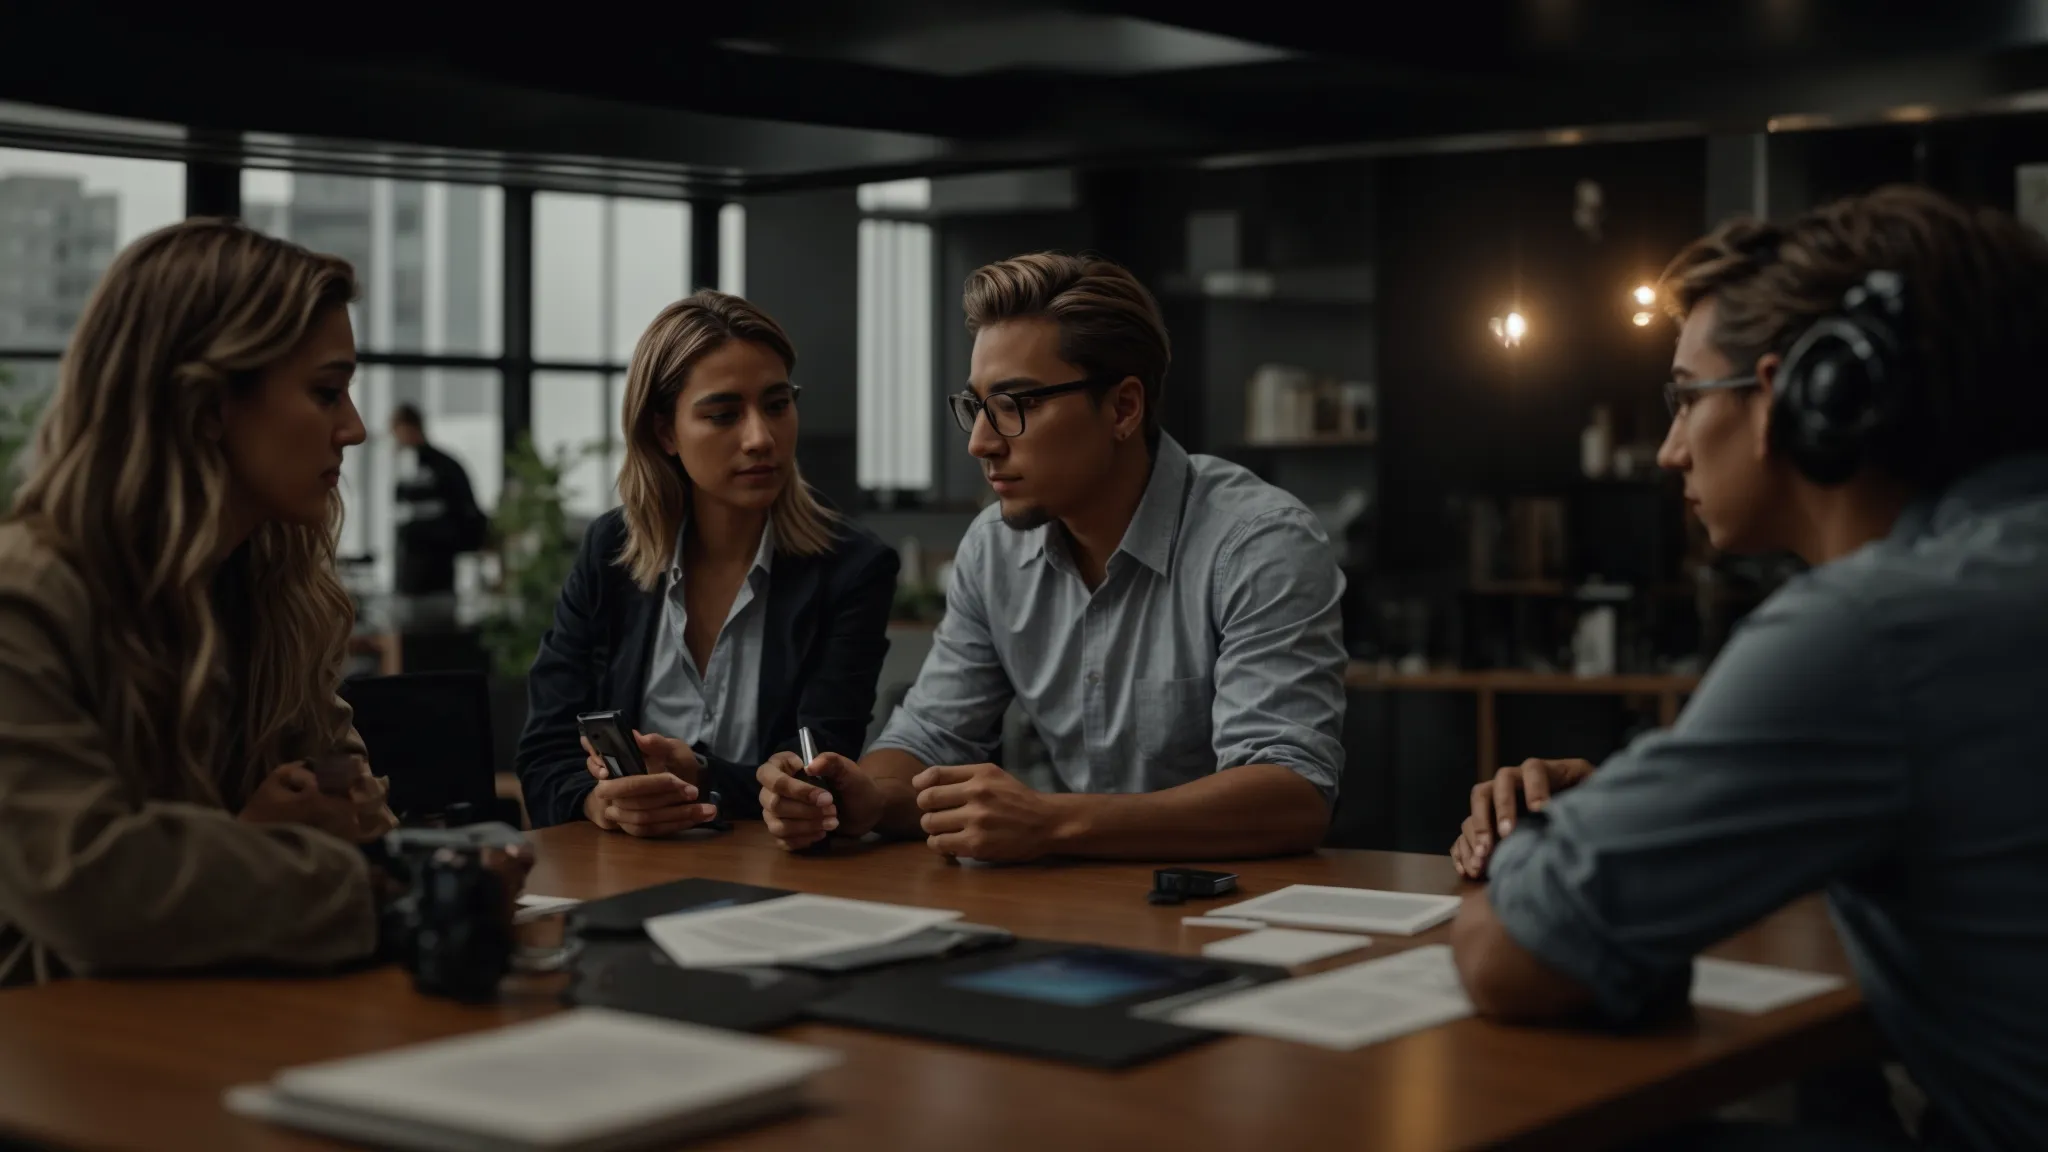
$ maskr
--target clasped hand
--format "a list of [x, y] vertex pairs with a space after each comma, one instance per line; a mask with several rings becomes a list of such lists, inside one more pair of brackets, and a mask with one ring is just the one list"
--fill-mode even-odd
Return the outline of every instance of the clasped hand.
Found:
[[1055, 840], [1060, 815], [1054, 798], [1037, 792], [995, 764], [929, 767], [911, 780], [922, 815], [919, 823], [931, 848], [946, 855], [988, 862], [1023, 862], [1048, 854]]
[[[1056, 840], [1060, 815], [1055, 798], [1036, 792], [995, 765], [933, 766], [912, 777], [921, 828], [930, 847], [946, 855], [993, 862], [1021, 862], [1046, 855]], [[759, 768], [760, 798], [768, 831], [788, 850], [802, 850], [834, 834], [859, 837], [875, 827], [882, 819], [885, 797], [873, 778], [844, 756], [825, 752], [807, 766], [796, 754], [780, 753]]]
[[385, 801], [387, 790], [383, 781], [372, 775], [367, 760], [357, 755], [348, 758], [323, 791], [321, 777], [307, 761], [294, 761], [273, 769], [251, 794], [238, 815], [244, 821], [263, 824], [294, 824], [311, 827], [355, 843], [373, 841], [397, 825]]
[[1493, 779], [1476, 784], [1470, 793], [1471, 811], [1450, 851], [1458, 874], [1472, 880], [1484, 879], [1497, 839], [1509, 835], [1516, 822], [1518, 802], [1530, 812], [1543, 811], [1553, 794], [1574, 787], [1593, 774], [1594, 764], [1580, 759], [1550, 760], [1531, 758], [1516, 766], [1502, 767]]

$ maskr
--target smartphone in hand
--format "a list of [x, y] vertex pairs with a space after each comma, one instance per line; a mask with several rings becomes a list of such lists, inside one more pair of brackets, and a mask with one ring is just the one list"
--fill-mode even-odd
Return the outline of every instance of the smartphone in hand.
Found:
[[637, 743], [621, 721], [618, 710], [580, 713], [577, 718], [579, 730], [604, 762], [612, 777], [646, 774], [648, 770]]

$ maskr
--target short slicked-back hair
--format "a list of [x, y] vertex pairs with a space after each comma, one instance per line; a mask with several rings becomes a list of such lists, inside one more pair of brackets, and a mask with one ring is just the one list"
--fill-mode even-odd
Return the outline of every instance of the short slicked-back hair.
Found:
[[1104, 389], [1126, 377], [1135, 377], [1143, 385], [1145, 400], [1144, 429], [1148, 447], [1156, 448], [1160, 425], [1160, 407], [1171, 355], [1169, 338], [1157, 304], [1150, 292], [1124, 267], [1099, 257], [1042, 251], [990, 264], [975, 271], [966, 280], [963, 303], [970, 334], [1000, 322], [1027, 317], [1048, 317], [1057, 323], [1060, 334], [1059, 357], [1104, 382]]

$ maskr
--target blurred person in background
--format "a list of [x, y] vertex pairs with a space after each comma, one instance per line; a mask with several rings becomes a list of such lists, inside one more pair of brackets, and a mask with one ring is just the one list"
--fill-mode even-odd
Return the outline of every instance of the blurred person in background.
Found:
[[[809, 727], [819, 749], [857, 756], [871, 718], [899, 571], [896, 552], [824, 506], [806, 483], [795, 461], [800, 422], [794, 345], [773, 318], [740, 297], [707, 290], [664, 308], [640, 339], [629, 367], [622, 428], [627, 454], [617, 482], [622, 505], [592, 523], [529, 675], [529, 719], [519, 743], [516, 763], [533, 823], [544, 826], [586, 819], [600, 828], [643, 837], [667, 836], [719, 817], [758, 817], [754, 776], [762, 763], [797, 758], [798, 728]], [[645, 775], [616, 775], [579, 733], [577, 716], [615, 710], [648, 764]]]
[[[1532, 760], [1480, 788], [1453, 854], [1460, 872], [1490, 886], [1467, 897], [1453, 933], [1457, 962], [1477, 1010], [1506, 1020], [1635, 1019], [1684, 1000], [1694, 955], [1808, 892], [1824, 890], [1872, 1016], [1929, 1104], [1918, 1141], [1944, 1150], [2040, 1147], [2048, 1121], [2048, 716], [2038, 702], [2048, 665], [2048, 241], [2004, 212], [1966, 208], [1923, 188], [1893, 188], [1844, 199], [1782, 225], [1731, 221], [1678, 255], [1663, 289], [1682, 326], [1667, 392], [1674, 418], [1659, 462], [1683, 475], [1687, 499], [1717, 547], [1743, 553], [1790, 551], [1810, 565], [1746, 618], [1670, 731], [1648, 734], [1603, 764]], [[1703, 1129], [1658, 1147], [1881, 1148], [1904, 1139], [1880, 1092], [1861, 1116], [1838, 1106], [1831, 1132]]]
[[396, 592], [410, 597], [454, 593], [457, 556], [484, 547], [488, 521], [477, 504], [466, 469], [452, 456], [427, 442], [421, 410], [411, 404], [400, 404], [390, 419], [391, 436], [400, 447], [394, 508], [396, 522]]
[[[318, 967], [371, 958], [394, 945], [385, 915], [400, 894], [359, 850], [395, 824], [336, 688], [354, 612], [334, 570], [342, 454], [366, 435], [349, 394], [356, 356], [347, 306], [356, 289], [350, 266], [229, 222], [193, 219], [138, 239], [108, 269], [81, 318], [35, 438], [32, 465], [0, 529], [0, 984], [47, 979], [69, 971], [183, 970], [235, 962]], [[516, 891], [528, 862], [518, 853], [491, 857], [508, 889]]]

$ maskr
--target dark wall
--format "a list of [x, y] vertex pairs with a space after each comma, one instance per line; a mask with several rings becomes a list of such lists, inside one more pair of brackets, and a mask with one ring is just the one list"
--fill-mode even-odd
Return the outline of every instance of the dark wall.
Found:
[[[1894, 183], [1921, 183], [1965, 202], [2012, 211], [2016, 206], [2015, 170], [2018, 165], [2048, 161], [2048, 116], [1992, 116], [1935, 123], [1904, 124], [1773, 135], [1766, 142], [1772, 171], [1770, 213], [1778, 219], [1834, 199]], [[1748, 141], [1727, 140], [1721, 146], [1738, 152]]]
[[856, 426], [858, 208], [852, 188], [754, 197], [746, 201], [746, 252], [748, 297], [782, 324], [798, 351], [797, 381], [804, 387], [799, 462], [810, 482], [842, 508], [858, 507], [854, 434]]
[[1349, 488], [1373, 491], [1375, 466], [1372, 450], [1353, 448], [1282, 453], [1244, 450], [1247, 382], [1259, 367], [1273, 362], [1345, 380], [1377, 381], [1377, 319], [1373, 305], [1289, 299], [1255, 300], [1202, 298], [1183, 287], [1189, 263], [1187, 221], [1191, 212], [1234, 212], [1238, 228], [1237, 268], [1273, 271], [1370, 267], [1378, 246], [1377, 178], [1372, 163], [1349, 161], [1242, 169], [1102, 172], [1087, 185], [1103, 253], [1128, 265], [1158, 296], [1175, 348], [1163, 417], [1164, 427], [1192, 450], [1234, 457], [1312, 504], [1332, 501]]
[[[1633, 286], [1654, 279], [1671, 255], [1700, 232], [1705, 208], [1705, 144], [1696, 141], [1405, 158], [1383, 164], [1380, 187], [1381, 567], [1405, 571], [1448, 571], [1460, 562], [1448, 502], [1457, 494], [1544, 495], [1558, 494], [1578, 476], [1578, 435], [1598, 402], [1614, 408], [1618, 443], [1662, 437], [1660, 385], [1667, 372], [1674, 332], [1662, 318], [1645, 328], [1631, 324]], [[1574, 226], [1575, 185], [1585, 178], [1602, 188], [1605, 214], [1597, 240]], [[1490, 335], [1489, 320], [1517, 306], [1530, 322], [1526, 342], [1507, 350]]]

